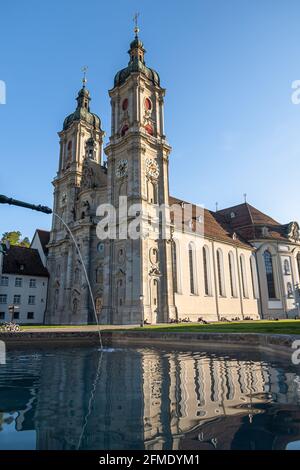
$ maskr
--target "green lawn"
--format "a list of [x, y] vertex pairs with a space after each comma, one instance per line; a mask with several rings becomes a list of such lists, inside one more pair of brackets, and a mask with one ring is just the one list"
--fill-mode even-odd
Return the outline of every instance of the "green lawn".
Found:
[[144, 330], [149, 330], [161, 332], [175, 331], [178, 332], [210, 332], [233, 333], [262, 333], [285, 334], [300, 334], [300, 320], [299, 320], [262, 321], [226, 322], [211, 323], [207, 325], [204, 325], [196, 323], [185, 324], [185, 323], [162, 326], [146, 326]]
[[[205, 325], [197, 323], [191, 323], [171, 324], [152, 326], [145, 326], [143, 329], [160, 332], [199, 332], [244, 333], [263, 333], [286, 334], [296, 334], [300, 335], [300, 320], [291, 320], [269, 321], [260, 320], [262, 321], [225, 322], [218, 322]], [[51, 328], [55, 329], [64, 328], [70, 328], [71, 325], [26, 325], [21, 327], [22, 330]], [[127, 326], [126, 330], [130, 329], [132, 331], [142, 331], [141, 327], [136, 327], [128, 328]], [[113, 327], [112, 331], [123, 331], [122, 327]], [[87, 325], [72, 325], [71, 327], [79, 329]], [[105, 331], [110, 331], [109, 327], [105, 326]]]

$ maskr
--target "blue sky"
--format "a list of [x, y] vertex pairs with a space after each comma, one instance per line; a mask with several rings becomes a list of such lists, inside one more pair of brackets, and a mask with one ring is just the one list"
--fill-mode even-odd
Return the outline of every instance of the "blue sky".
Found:
[[[128, 63], [127, 49], [133, 36], [132, 18], [135, 11], [140, 11], [140, 36], [147, 50], [146, 63], [160, 73], [162, 86], [168, 88], [165, 103], [165, 126], [168, 139], [173, 148], [170, 160], [170, 190], [173, 195], [214, 209], [216, 200], [221, 208], [243, 202], [243, 193], [247, 193], [249, 202], [283, 223], [300, 219], [299, 189], [300, 135], [300, 107], [291, 102], [292, 82], [300, 78], [300, 2], [296, 0], [151, 0], [115, 0], [111, 2], [101, 0], [54, 0], [42, 2], [38, 0], [13, 0], [1, 4], [1, 26], [0, 79], [5, 81], [7, 88], [7, 105], [0, 105], [0, 194], [52, 206], [52, 180], [57, 170], [59, 149], [57, 132], [61, 129], [64, 117], [74, 110], [76, 96], [81, 84], [81, 67], [88, 64], [88, 87], [92, 96], [91, 109], [100, 115], [108, 139], [110, 131], [110, 105], [107, 91], [112, 87], [114, 74]], [[0, 209], [0, 233], [18, 228], [25, 236], [32, 236], [36, 227], [50, 229], [51, 216], [2, 205]]]

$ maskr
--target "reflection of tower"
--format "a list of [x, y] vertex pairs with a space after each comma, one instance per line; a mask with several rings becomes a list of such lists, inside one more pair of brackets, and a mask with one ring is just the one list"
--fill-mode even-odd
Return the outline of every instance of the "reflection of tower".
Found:
[[[60, 152], [58, 173], [53, 182], [54, 188], [54, 210], [69, 226], [81, 250], [84, 262], [91, 279], [95, 300], [102, 297], [103, 286], [95, 278], [95, 270], [101, 266], [101, 256], [97, 249], [97, 244], [95, 218], [98, 205], [106, 201], [106, 170], [102, 165], [102, 145], [103, 133], [99, 117], [90, 112], [90, 94], [85, 85], [86, 81], [84, 77], [82, 89], [78, 93], [76, 110], [64, 120], [63, 129], [59, 134], [60, 140]], [[48, 265], [50, 276], [46, 316], [45, 323], [64, 323], [73, 324], [94, 321], [89, 305], [90, 301], [86, 281], [81, 264], [73, 244], [65, 228], [59, 219], [54, 215], [53, 219], [49, 246]]]
[[[130, 46], [129, 54], [130, 58], [128, 66], [116, 74], [113, 88], [110, 92], [112, 117], [110, 142], [105, 150], [108, 163], [108, 203], [112, 204], [120, 217], [120, 197], [127, 196], [130, 237], [120, 236], [115, 240], [108, 240], [106, 246], [106, 255], [108, 259], [105, 275], [106, 283], [103, 309], [101, 317], [104, 323], [140, 323], [144, 313], [144, 319], [152, 323], [165, 322], [175, 315], [172, 280], [171, 245], [165, 240], [170, 237], [170, 219], [168, 207], [162, 207], [160, 217], [157, 213], [158, 205], [165, 205], [169, 204], [168, 181], [168, 160], [171, 149], [164, 134], [163, 111], [165, 90], [160, 86], [160, 80], [156, 71], [147, 67], [144, 60], [145, 50], [135, 28], [136, 35]], [[162, 238], [162, 226], [166, 227], [166, 239]], [[139, 300], [142, 295], [144, 306]]]

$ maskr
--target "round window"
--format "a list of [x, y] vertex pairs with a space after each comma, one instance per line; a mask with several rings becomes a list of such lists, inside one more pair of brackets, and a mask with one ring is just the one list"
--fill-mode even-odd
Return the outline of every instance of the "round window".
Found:
[[104, 253], [104, 244], [103, 242], [99, 242], [97, 246], [97, 251], [102, 254]]

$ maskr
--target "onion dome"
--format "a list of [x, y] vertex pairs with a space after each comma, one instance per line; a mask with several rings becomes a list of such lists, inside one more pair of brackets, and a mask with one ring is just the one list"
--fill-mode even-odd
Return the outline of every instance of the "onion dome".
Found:
[[135, 39], [131, 42], [129, 51], [128, 52], [130, 56], [130, 60], [127, 67], [121, 70], [115, 75], [114, 82], [114, 86], [119, 86], [123, 84], [130, 75], [132, 73], [141, 73], [153, 83], [158, 86], [160, 85], [160, 79], [158, 73], [154, 70], [146, 66], [144, 60], [145, 50], [142, 42], [136, 33]]
[[73, 122], [82, 121], [86, 122], [86, 123], [91, 125], [95, 128], [100, 129], [101, 127], [101, 122], [99, 117], [95, 114], [90, 112], [90, 106], [89, 104], [91, 99], [89, 91], [85, 87], [85, 82], [81, 90], [80, 90], [76, 99], [77, 101], [77, 106], [76, 111], [65, 118], [63, 126], [63, 130], [66, 130]]

